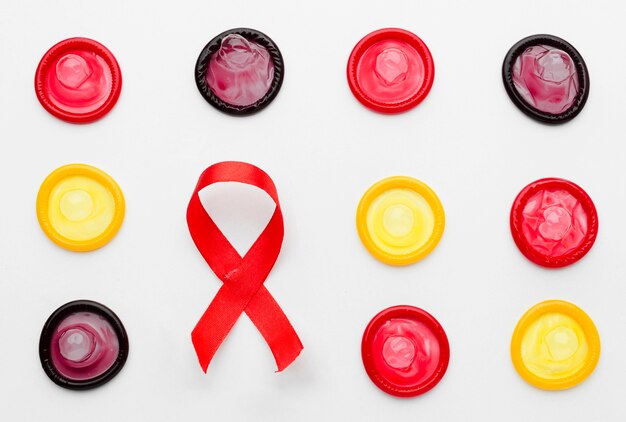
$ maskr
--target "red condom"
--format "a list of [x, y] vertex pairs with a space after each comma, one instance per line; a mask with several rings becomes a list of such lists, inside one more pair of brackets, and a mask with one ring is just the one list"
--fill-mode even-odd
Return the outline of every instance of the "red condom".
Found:
[[364, 105], [373, 110], [384, 113], [398, 113], [406, 111], [416, 106], [427, 96], [432, 86], [434, 78], [434, 65], [432, 55], [424, 42], [414, 34], [402, 29], [391, 28], [374, 31], [363, 38], [354, 48], [349, 58], [347, 69], [347, 76], [350, 88], [357, 99]]
[[43, 107], [53, 115], [63, 120], [73, 123], [89, 123], [102, 117], [110, 111], [118, 100], [121, 91], [122, 81], [120, 68], [113, 54], [101, 44], [93, 40], [85, 38], [71, 38], [60, 42], [48, 50], [39, 63], [35, 77], [35, 90], [38, 98]]
[[591, 199], [585, 191], [577, 185], [567, 180], [555, 178], [546, 178], [531, 183], [520, 192], [512, 205], [510, 217], [510, 227], [513, 238], [520, 251], [532, 262], [545, 267], [561, 267], [569, 265], [581, 259], [593, 247], [598, 231], [598, 217], [596, 209]]
[[400, 397], [411, 397], [423, 394], [438, 384], [443, 377], [447, 369], [450, 355], [449, 344], [445, 331], [436, 319], [424, 310], [411, 306], [404, 305], [387, 308], [374, 317], [368, 325], [364, 333], [362, 343], [362, 359], [367, 373], [376, 386], [388, 394]]

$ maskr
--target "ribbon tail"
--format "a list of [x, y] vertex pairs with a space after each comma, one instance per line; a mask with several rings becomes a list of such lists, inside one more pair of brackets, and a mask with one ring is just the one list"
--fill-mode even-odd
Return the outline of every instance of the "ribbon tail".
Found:
[[288, 367], [299, 355], [304, 348], [296, 332], [281, 308], [264, 286], [262, 286], [251, 300], [245, 310], [246, 313], [262, 335], [269, 347], [274, 357], [277, 367], [277, 372], [280, 372]]
[[211, 360], [217, 349], [213, 348], [207, 348], [205, 345], [209, 343], [208, 337], [205, 330], [198, 323], [191, 334], [192, 341], [200, 366], [204, 373], [206, 373]]
[[202, 370], [206, 373], [209, 365], [213, 357], [243, 311], [246, 305], [237, 299], [234, 291], [224, 284], [220, 289], [215, 297], [194, 328], [191, 335], [193, 344]]

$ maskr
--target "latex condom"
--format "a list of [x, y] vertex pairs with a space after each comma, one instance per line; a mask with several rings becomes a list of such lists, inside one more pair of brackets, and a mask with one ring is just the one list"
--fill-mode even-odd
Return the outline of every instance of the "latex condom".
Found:
[[424, 100], [431, 88], [434, 80], [434, 64], [432, 56], [426, 44], [414, 34], [406, 30], [395, 28], [389, 28], [375, 31], [367, 35], [355, 46], [350, 55], [347, 67], [347, 77], [350, 88], [357, 100], [370, 109], [384, 113], [398, 113], [406, 111], [414, 107]]
[[219, 110], [232, 115], [247, 115], [261, 110], [274, 100], [281, 88], [285, 71], [282, 55], [276, 44], [266, 35], [259, 31], [247, 28], [238, 28], [226, 31], [213, 38], [202, 50], [196, 62], [195, 77], [197, 87], [206, 101]]
[[555, 178], [546, 178], [534, 182], [525, 187], [517, 196], [511, 208], [510, 225], [512, 236], [520, 251], [532, 262], [545, 267], [563, 267], [578, 261], [588, 253], [595, 241], [598, 231], [598, 215], [592, 200], [582, 188], [567, 180]]
[[56, 169], [45, 179], [40, 188], [37, 199], [37, 215], [41, 228], [48, 237], [59, 246], [72, 251], [89, 251], [102, 247], [115, 236], [122, 224], [125, 212], [125, 201], [121, 190], [115, 181], [106, 173], [94, 167], [83, 164], [69, 164]]
[[511, 47], [504, 60], [502, 70], [503, 81], [507, 93], [515, 105], [528, 116], [545, 123], [563, 123], [569, 121], [579, 114], [586, 102], [589, 94], [589, 74], [585, 63], [581, 55], [573, 46], [563, 39], [550, 35], [534, 35], [523, 39]]
[[445, 225], [445, 216], [442, 204], [433, 190], [421, 181], [408, 177], [396, 176], [384, 179], [371, 186], [363, 196], [358, 206], [356, 218], [357, 230], [362, 242], [368, 251], [382, 262], [392, 265], [405, 265], [413, 263], [423, 258], [433, 250], [441, 238]]
[[122, 78], [119, 65], [112, 53], [105, 47], [96, 41], [85, 38], [70, 38], [56, 44], [45, 53], [38, 66], [35, 77], [35, 89], [37, 97], [44, 108], [53, 115], [63, 120], [74, 123], [86, 123], [94, 121], [106, 115], [116, 103], [120, 95], [122, 84]]
[[50, 316], [45, 324], [40, 337], [39, 350], [40, 359], [45, 373], [53, 382], [62, 387], [77, 390], [91, 389], [103, 385], [119, 373], [126, 361], [129, 350], [127, 334], [119, 318], [106, 306], [92, 301], [80, 300], [67, 303], [59, 308]]
[[572, 387], [582, 382], [594, 371], [600, 357], [600, 339], [596, 328], [592, 320], [583, 310], [568, 302], [557, 300], [551, 300], [537, 304], [527, 311], [519, 321], [514, 331], [511, 343], [511, 356], [514, 367], [523, 379], [536, 387], [549, 390], [560, 390]]
[[436, 319], [424, 310], [410, 306], [395, 306], [383, 310], [371, 320], [364, 333], [362, 343], [362, 357], [364, 366], [368, 375], [377, 387], [389, 394], [400, 397], [413, 397], [427, 392], [439, 383], [447, 369], [450, 356], [449, 344], [445, 331]]

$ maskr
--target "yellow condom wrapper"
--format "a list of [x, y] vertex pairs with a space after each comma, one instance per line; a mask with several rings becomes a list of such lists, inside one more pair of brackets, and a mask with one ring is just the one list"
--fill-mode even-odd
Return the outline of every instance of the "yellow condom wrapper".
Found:
[[94, 167], [82, 164], [70, 164], [56, 169], [45, 179], [40, 188], [37, 199], [37, 216], [42, 230], [53, 242], [66, 249], [74, 251], [90, 251], [101, 247], [110, 241], [121, 227], [125, 211], [125, 204], [122, 192], [118, 185], [109, 175]]
[[568, 302], [556, 300], [550, 300], [535, 305], [524, 314], [516, 326], [511, 343], [511, 356], [515, 368], [522, 378], [532, 385], [546, 390], [558, 390], [570, 388], [580, 383], [592, 373], [598, 363], [600, 352], [600, 339], [594, 323], [586, 313], [576, 306]]
[[435, 247], [441, 238], [445, 225], [445, 214], [441, 203], [434, 191], [421, 181], [408, 177], [396, 176], [381, 180], [369, 188], [359, 203], [356, 220], [358, 233], [364, 245], [370, 253], [383, 262], [392, 265], [405, 265], [413, 263], [428, 255]]

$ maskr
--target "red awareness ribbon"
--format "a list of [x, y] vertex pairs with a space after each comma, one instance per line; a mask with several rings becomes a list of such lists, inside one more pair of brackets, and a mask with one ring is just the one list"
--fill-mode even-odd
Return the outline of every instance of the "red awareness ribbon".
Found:
[[[191, 236], [197, 248], [210, 267], [223, 284], [192, 332], [192, 341], [202, 368], [205, 373], [212, 358], [241, 314], [245, 312], [257, 328], [270, 348], [280, 372], [292, 363], [304, 348], [293, 327], [280, 307], [263, 284], [273, 267], [281, 249], [284, 233], [283, 218], [275, 186], [271, 178], [262, 170], [250, 164], [241, 162], [220, 162], [209, 167], [201, 174], [187, 209], [187, 222]], [[217, 182], [236, 182], [248, 184], [260, 188], [270, 196], [276, 205], [273, 215], [265, 228], [245, 255], [241, 257], [207, 213], [200, 200], [199, 193], [203, 188]]]

